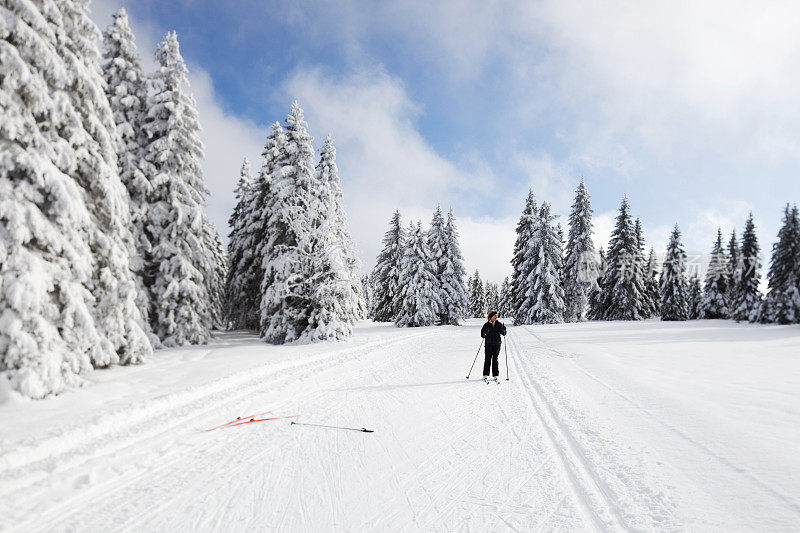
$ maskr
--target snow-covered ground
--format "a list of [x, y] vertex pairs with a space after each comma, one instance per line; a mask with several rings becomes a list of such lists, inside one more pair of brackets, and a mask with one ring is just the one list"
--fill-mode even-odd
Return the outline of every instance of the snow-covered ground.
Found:
[[[272, 347], [243, 332], [225, 333], [210, 346], [159, 351], [147, 365], [94, 372], [89, 386], [49, 400], [34, 402], [9, 401], [0, 406], [0, 531], [169, 531], [548, 530], [800, 530], [800, 327], [748, 325], [724, 321], [609, 323], [510, 327], [507, 346], [511, 380], [496, 385], [464, 379], [479, 345], [479, 322], [462, 327], [403, 329], [364, 322], [349, 343]], [[202, 432], [237, 417], [265, 411], [274, 416], [300, 415], [297, 421], [374, 429], [368, 433], [289, 425], [285, 419]], [[480, 378], [481, 355], [472, 376]]]

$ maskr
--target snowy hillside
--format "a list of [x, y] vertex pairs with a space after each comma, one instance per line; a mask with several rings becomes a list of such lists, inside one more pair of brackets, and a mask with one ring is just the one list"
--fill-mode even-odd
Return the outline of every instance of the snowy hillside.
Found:
[[[800, 327], [737, 324], [727, 321], [664, 322], [652, 321], [509, 327], [507, 342], [510, 379], [497, 385], [480, 382], [480, 360], [470, 381], [464, 380], [479, 344], [478, 319], [465, 327], [399, 328], [362, 321], [348, 343], [272, 347], [241, 331], [222, 334], [209, 345], [158, 351], [147, 365], [94, 372], [89, 385], [45, 402], [7, 400], [0, 409], [0, 531], [80, 531], [277, 530], [281, 531], [424, 530], [797, 530], [800, 526], [800, 334]], [[239, 417], [268, 411], [267, 417], [298, 415], [296, 421], [372, 429], [373, 433], [290, 425], [288, 418], [204, 431]]]

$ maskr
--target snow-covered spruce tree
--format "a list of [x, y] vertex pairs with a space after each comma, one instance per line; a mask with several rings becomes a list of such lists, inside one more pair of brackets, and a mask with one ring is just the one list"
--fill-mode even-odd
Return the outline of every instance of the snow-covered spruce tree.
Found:
[[203, 266], [203, 272], [206, 289], [209, 296], [209, 307], [212, 326], [217, 329], [226, 330], [225, 312], [225, 283], [227, 276], [227, 258], [221, 238], [215, 225], [204, 214], [203, 219], [203, 244], [208, 253], [206, 257], [208, 262]]
[[533, 191], [529, 190], [524, 209], [516, 228], [516, 240], [514, 245], [512, 261], [511, 296], [513, 318], [516, 324], [523, 324], [530, 308], [530, 302], [528, 295], [530, 289], [529, 278], [533, 268], [536, 257], [534, 253], [535, 246], [534, 237], [536, 221], [538, 217], [538, 208]]
[[371, 318], [374, 316], [373, 313], [374, 304], [373, 299], [373, 291], [371, 277], [370, 275], [363, 275], [361, 279], [362, 285], [362, 292], [364, 296], [365, 307], [366, 311], [366, 318]]
[[374, 289], [374, 297], [373, 320], [380, 322], [388, 322], [393, 321], [399, 312], [400, 301], [399, 297], [400, 287], [399, 281], [400, 265], [404, 250], [404, 231], [401, 225], [401, 216], [399, 210], [396, 210], [389, 224], [389, 228], [384, 236], [383, 243], [384, 247], [378, 255], [376, 265], [373, 271]]
[[105, 366], [114, 362], [135, 363], [152, 352], [136, 302], [135, 285], [129, 263], [133, 241], [126, 195], [116, 169], [116, 148], [119, 140], [103, 84], [96, 42], [101, 35], [88, 16], [84, 2], [48, 3], [41, 8], [34, 4], [9, 0], [0, 7], [0, 97], [4, 114], [0, 129], [3, 156], [0, 160], [0, 315], [0, 369], [11, 388], [37, 399], [80, 381], [78, 376], [94, 366]]
[[130, 262], [137, 288], [137, 305], [143, 318], [143, 325], [152, 343], [159, 344], [158, 338], [151, 332], [149, 321], [150, 298], [148, 284], [150, 280], [145, 280], [145, 266], [151, 250], [151, 245], [147, 231], [149, 211], [148, 198], [153, 190], [148, 177], [154, 173], [143, 155], [148, 140], [144, 128], [147, 93], [146, 80], [125, 9], [121, 8], [113, 16], [113, 21], [103, 34], [104, 54], [103, 70], [107, 94], [120, 140], [117, 148], [119, 175], [128, 193], [131, 229], [134, 247]]
[[149, 138], [145, 158], [154, 167], [148, 231], [153, 245], [149, 260], [149, 275], [151, 280], [151, 321], [153, 330], [166, 347], [207, 343], [212, 322], [211, 304], [204, 276], [205, 267], [212, 263], [204, 234], [204, 217], [203, 210], [208, 192], [202, 177], [201, 161], [203, 157], [203, 147], [198, 134], [200, 128], [194, 99], [183, 88], [188, 84], [186, 67], [180, 53], [176, 34], [170, 31], [157, 47], [156, 58], [158, 69], [151, 78], [152, 90], [148, 100], [147, 118], [144, 126]]
[[336, 153], [332, 136], [328, 134], [320, 151], [320, 160], [316, 168], [315, 177], [317, 182], [312, 192], [316, 199], [319, 211], [311, 226], [310, 247], [312, 266], [312, 309], [309, 315], [309, 325], [302, 337], [312, 341], [331, 340], [341, 340], [351, 335], [355, 321], [366, 316], [366, 310], [360, 276], [360, 264], [347, 225], [347, 220], [342, 203], [342, 194], [335, 157]]
[[396, 319], [396, 327], [413, 327], [433, 325], [436, 321], [439, 311], [440, 300], [435, 288], [435, 265], [426, 241], [426, 236], [422, 229], [420, 221], [416, 225], [412, 223], [408, 230], [400, 273], [400, 310]]
[[[434, 264], [435, 279], [434, 284], [434, 290], [439, 294], [441, 303], [444, 303], [443, 285], [442, 278], [446, 267], [447, 259], [445, 256], [447, 247], [444, 216], [439, 205], [437, 205], [427, 235], [427, 242], [431, 255], [431, 259]], [[445, 324], [444, 310], [444, 306], [441, 306], [439, 310], [438, 324]]]
[[729, 318], [729, 312], [727, 298], [729, 292], [728, 259], [723, 243], [721, 229], [718, 228], [717, 238], [712, 251], [706, 274], [703, 296], [700, 306], [700, 317], [708, 319]]
[[687, 299], [688, 315], [688, 319], [693, 320], [702, 318], [702, 311], [703, 291], [698, 273], [695, 272], [689, 280], [688, 285], [688, 295]]
[[116, 152], [120, 142], [108, 100], [103, 89], [104, 83], [97, 44], [102, 35], [88, 15], [88, 2], [64, 0], [57, 3], [62, 15], [64, 35], [60, 42], [63, 47], [59, 53], [66, 57], [73, 57], [77, 60], [70, 67], [78, 71], [69, 95], [73, 107], [80, 116], [82, 129], [91, 139], [80, 149], [80, 143], [75, 144], [76, 164], [73, 176], [87, 192], [87, 203], [99, 230], [88, 235], [88, 241], [93, 252], [93, 273], [88, 286], [95, 303], [95, 320], [112, 350], [103, 345], [104, 356], [92, 358], [94, 367], [103, 367], [118, 361], [123, 364], [136, 363], [152, 352], [142, 315], [138, 308], [135, 279], [131, 271], [130, 258], [135, 252], [133, 237], [130, 231], [130, 208], [128, 196], [118, 174]]
[[598, 266], [596, 254], [592, 237], [593, 230], [590, 197], [582, 179], [576, 193], [569, 219], [569, 229], [564, 264], [564, 299], [565, 303], [564, 320], [568, 322], [584, 321], [588, 310], [590, 294], [597, 288]]
[[738, 279], [736, 279], [736, 298], [732, 306], [732, 316], [737, 322], [743, 320], [756, 321], [761, 302], [761, 295], [759, 291], [759, 287], [761, 265], [759, 255], [759, 247], [752, 214], [751, 212], [745, 224], [740, 250], [742, 267], [738, 273]]
[[456, 227], [454, 213], [450, 208], [444, 229], [445, 245], [443, 257], [444, 261], [439, 263], [440, 295], [441, 301], [440, 316], [441, 324], [458, 325], [460, 319], [467, 315], [467, 291], [464, 281], [466, 274], [459, 242], [459, 235]]
[[499, 292], [497, 284], [489, 282], [485, 283], [485, 299], [487, 310], [497, 310], [499, 307]]
[[730, 282], [728, 290], [727, 300], [729, 304], [729, 311], [733, 314], [733, 307], [736, 300], [737, 282], [742, 268], [741, 255], [735, 229], [732, 231], [728, 246], [728, 274]]
[[778, 233], [778, 240], [773, 246], [770, 268], [768, 272], [768, 283], [769, 291], [763, 301], [759, 315], [759, 321], [783, 324], [788, 324], [800, 322], [800, 219], [797, 206], [790, 207], [787, 203], [784, 213], [783, 225]]
[[[285, 140], [270, 176], [259, 178], [269, 186], [269, 192], [260, 208], [265, 219], [263, 240], [258, 243], [258, 252], [263, 259], [264, 275], [261, 287], [260, 318], [261, 339], [272, 344], [282, 344], [301, 340], [309, 325], [310, 316], [316, 305], [314, 299], [323, 279], [327, 280], [331, 265], [324, 263], [330, 258], [316, 249], [318, 241], [314, 238], [319, 226], [322, 206], [315, 188], [319, 187], [314, 164], [314, 152], [302, 111], [298, 103], [294, 102], [285, 123]], [[320, 323], [330, 317], [320, 317]]]
[[468, 307], [470, 316], [474, 318], [483, 317], [485, 316], [487, 311], [486, 307], [484, 286], [477, 269], [469, 282]]
[[[247, 274], [246, 260], [248, 256], [252, 265], [253, 243], [248, 237], [253, 233], [250, 231], [252, 198], [254, 191], [254, 185], [250, 163], [248, 158], [244, 158], [235, 192], [236, 204], [228, 221], [231, 230], [229, 234], [228, 247], [228, 268], [225, 286], [225, 323], [234, 329], [243, 328], [255, 329], [257, 325], [257, 299], [255, 294], [246, 291], [242, 282]], [[246, 324], [247, 316], [254, 323]], [[244, 307], [249, 307], [249, 311], [243, 313]]]
[[604, 320], [605, 312], [603, 297], [604, 294], [603, 285], [607, 268], [606, 255], [604, 250], [601, 246], [598, 252], [598, 266], [597, 287], [589, 294], [589, 308], [587, 314], [588, 320]]
[[689, 318], [689, 298], [686, 275], [686, 254], [680, 241], [680, 231], [676, 223], [670, 238], [662, 268], [660, 282], [661, 308], [661, 321], [683, 321]]
[[503, 281], [501, 285], [499, 296], [498, 312], [501, 317], [505, 318], [506, 316], [511, 314], [510, 309], [511, 284], [508, 276], [506, 276]]
[[538, 245], [536, 250], [537, 256], [536, 265], [530, 276], [530, 284], [532, 295], [532, 304], [529, 315], [526, 319], [526, 323], [562, 323], [564, 311], [564, 292], [561, 282], [562, 260], [563, 254], [561, 240], [552, 222], [557, 217], [551, 214], [549, 203], [544, 202], [540, 208], [536, 239]]
[[603, 320], [638, 320], [643, 319], [644, 299], [641, 274], [638, 261], [639, 239], [636, 234], [635, 225], [631, 219], [628, 200], [625, 196], [622, 201], [606, 256], [606, 269], [601, 285], [601, 291], [599, 304], [604, 310]]
[[642, 296], [640, 314], [644, 318], [649, 318], [653, 316], [652, 310], [654, 305], [651, 299], [651, 294], [648, 288], [648, 278], [647, 274], [648, 264], [645, 255], [645, 242], [641, 220], [637, 217], [634, 225], [637, 242], [637, 246], [634, 263], [634, 279], [641, 292]]
[[645, 284], [648, 295], [648, 300], [651, 305], [648, 316], [652, 317], [660, 315], [660, 300], [659, 277], [657, 256], [652, 245], [651, 247], [645, 273]]

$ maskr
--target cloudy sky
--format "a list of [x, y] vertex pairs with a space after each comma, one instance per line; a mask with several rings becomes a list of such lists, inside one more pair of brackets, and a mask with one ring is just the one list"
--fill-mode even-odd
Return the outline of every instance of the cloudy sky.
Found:
[[346, 210], [366, 270], [372, 268], [389, 218], [398, 207], [406, 220], [429, 221], [436, 204], [455, 209], [468, 271], [479, 268], [484, 277], [498, 282], [508, 272], [515, 225], [529, 187], [565, 220], [576, 186], [583, 175], [592, 197], [598, 244], [605, 245], [622, 195], [628, 195], [634, 216], [642, 217], [647, 241], [663, 254], [669, 230], [678, 222], [689, 251], [709, 252], [719, 225], [727, 235], [735, 227], [740, 234], [747, 213], [753, 210], [765, 258], [776, 235], [784, 203], [800, 201], [800, 41], [797, 37], [800, 4], [789, 2], [574, 2], [569, 0], [508, 2], [475, 0], [378, 2], [225, 0], [93, 0], [93, 16], [101, 29], [108, 25], [111, 13], [123, 5], [128, 10], [145, 65], [151, 65], [154, 46], [165, 32], [176, 29], [199, 108], [206, 151], [205, 176], [211, 190], [209, 213], [224, 235], [242, 158], [247, 155], [257, 169], [268, 124], [284, 119], [294, 98], [300, 101], [317, 145], [329, 131], [335, 137]]

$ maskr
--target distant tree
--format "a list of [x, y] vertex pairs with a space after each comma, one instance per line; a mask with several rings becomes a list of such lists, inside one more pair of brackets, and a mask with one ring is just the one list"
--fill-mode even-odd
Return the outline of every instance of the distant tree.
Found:
[[503, 281], [500, 290], [499, 297], [498, 312], [501, 317], [511, 316], [512, 312], [511, 301], [511, 285], [509, 277], [507, 275]]
[[759, 249], [752, 212], [746, 222], [740, 249], [742, 266], [735, 281], [736, 285], [736, 292], [733, 307], [732, 317], [738, 322], [743, 320], [756, 321], [761, 303], [761, 295], [758, 287], [760, 279], [760, 271], [761, 265], [759, 255]]
[[728, 258], [723, 243], [721, 229], [718, 229], [717, 239], [712, 250], [706, 276], [702, 300], [700, 306], [700, 314], [702, 318], [712, 319], [721, 318], [729, 318], [729, 312], [727, 300], [729, 289], [730, 280], [728, 276]]
[[458, 325], [460, 319], [467, 315], [467, 290], [465, 286], [465, 281], [466, 272], [459, 243], [459, 235], [455, 223], [455, 216], [450, 208], [444, 229], [445, 245], [443, 256], [439, 264], [440, 272], [440, 293], [441, 299], [440, 318], [442, 324]]
[[536, 221], [538, 217], [538, 207], [532, 190], [530, 190], [527, 197], [525, 206], [516, 228], [517, 237], [514, 245], [512, 261], [511, 296], [511, 304], [515, 324], [523, 324], [526, 316], [528, 316], [532, 303], [529, 297], [530, 287], [529, 279], [536, 259], [534, 252], [535, 246], [534, 237]]
[[703, 318], [702, 311], [703, 291], [698, 273], [695, 272], [690, 279], [688, 285], [688, 296], [687, 300], [688, 310], [688, 319], [693, 320]]
[[638, 320], [643, 318], [644, 300], [641, 272], [638, 254], [639, 248], [639, 238], [636, 233], [635, 226], [631, 218], [629, 204], [627, 198], [623, 198], [614, 228], [606, 257], [606, 269], [601, 285], [601, 301], [599, 305], [604, 311], [603, 320]]
[[661, 321], [682, 321], [689, 319], [689, 297], [686, 276], [686, 255], [680, 240], [680, 231], [676, 223], [670, 238], [661, 273], [660, 285], [661, 305]]
[[400, 283], [401, 289], [400, 296], [401, 306], [396, 322], [397, 327], [413, 327], [433, 325], [436, 321], [439, 311], [440, 302], [439, 295], [436, 290], [434, 263], [428, 246], [426, 236], [422, 229], [420, 221], [415, 226], [412, 222], [408, 230], [400, 273]]
[[649, 303], [651, 307], [649, 311], [648, 316], [652, 317], [660, 315], [660, 297], [658, 271], [657, 257], [653, 247], [651, 247], [645, 273], [645, 285]]
[[471, 316], [476, 318], [485, 316], [486, 312], [487, 312], [485, 298], [485, 293], [482, 280], [477, 269], [469, 283], [469, 296], [468, 304], [470, 315]]
[[589, 309], [587, 315], [588, 320], [603, 320], [605, 315], [605, 310], [603, 296], [605, 292], [603, 286], [605, 275], [607, 268], [606, 255], [604, 249], [601, 247], [598, 252], [598, 268], [597, 287], [590, 292], [589, 301]]
[[562, 260], [563, 255], [562, 244], [557, 231], [552, 222], [556, 217], [550, 213], [550, 204], [545, 201], [540, 208], [538, 221], [536, 225], [537, 258], [536, 267], [531, 273], [530, 282], [533, 304], [530, 309], [530, 314], [526, 319], [526, 323], [562, 323], [564, 311], [564, 292], [561, 284]]
[[589, 194], [582, 179], [576, 193], [569, 220], [569, 230], [564, 263], [564, 297], [565, 305], [564, 318], [566, 322], [584, 321], [589, 308], [589, 300], [592, 293], [597, 289], [598, 263], [592, 237], [592, 211]]
[[740, 276], [742, 265], [741, 255], [735, 229], [732, 231], [728, 246], [728, 276], [729, 282], [727, 300], [729, 304], [729, 312], [732, 316], [734, 310], [733, 308], [737, 299], [736, 295], [738, 280]]
[[236, 204], [228, 222], [231, 229], [229, 234], [228, 249], [229, 268], [227, 272], [225, 290], [225, 320], [227, 324], [234, 328], [256, 329], [258, 320], [257, 305], [257, 291], [247, 289], [244, 280], [252, 275], [248, 267], [252, 266], [252, 261], [247, 258], [253, 254], [252, 230], [248, 224], [252, 224], [250, 209], [253, 204], [254, 184], [249, 160], [244, 158], [235, 192]]
[[784, 212], [783, 224], [778, 233], [778, 241], [773, 245], [771, 262], [767, 277], [769, 290], [762, 303], [758, 319], [762, 322], [771, 322], [783, 324], [788, 324], [800, 322], [800, 219], [797, 206], [790, 207], [787, 203]]
[[499, 306], [499, 291], [497, 285], [493, 283], [487, 282], [485, 285], [485, 299], [487, 310], [497, 310]]
[[400, 268], [404, 250], [404, 231], [401, 225], [401, 216], [399, 210], [396, 210], [391, 220], [383, 241], [384, 246], [378, 256], [377, 261], [373, 274], [374, 301], [373, 320], [380, 322], [394, 321], [400, 310]]

